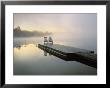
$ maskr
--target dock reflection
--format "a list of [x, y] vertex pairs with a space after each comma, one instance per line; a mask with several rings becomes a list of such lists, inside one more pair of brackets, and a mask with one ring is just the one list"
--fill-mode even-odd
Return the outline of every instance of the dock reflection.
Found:
[[45, 50], [44, 52], [44, 56], [47, 56], [47, 52]]
[[91, 62], [86, 61], [82, 59], [84, 57], [74, 58], [70, 58], [65, 55], [63, 55], [59, 54], [61, 55], [54, 53], [41, 49], [42, 50], [44, 51], [44, 56], [48, 56], [48, 54], [51, 55], [58, 57], [58, 58], [63, 60], [66, 61], [76, 61], [89, 66], [95, 68], [97, 68], [96, 64], [94, 64]]

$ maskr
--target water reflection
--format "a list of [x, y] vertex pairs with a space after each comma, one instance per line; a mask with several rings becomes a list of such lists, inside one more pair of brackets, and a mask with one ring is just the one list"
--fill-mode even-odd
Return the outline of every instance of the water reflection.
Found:
[[19, 45], [17, 46], [15, 47], [19, 49], [21, 48], [21, 45]]
[[44, 52], [44, 56], [47, 56], [47, 52], [45, 50]]
[[75, 61], [65, 61], [63, 60], [59, 57], [57, 57], [50, 54], [52, 53], [47, 53], [47, 52], [42, 50], [38, 48], [37, 42], [25, 42], [27, 41], [23, 42], [17, 41], [18, 42], [14, 42], [14, 64], [13, 62], [14, 68], [13, 67], [14, 71], [14, 75], [96, 75], [97, 73], [97, 69], [94, 68]]

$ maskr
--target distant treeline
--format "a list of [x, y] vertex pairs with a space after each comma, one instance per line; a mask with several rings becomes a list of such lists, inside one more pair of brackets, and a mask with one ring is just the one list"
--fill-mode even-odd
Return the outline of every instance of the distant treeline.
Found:
[[32, 31], [20, 30], [22, 29], [18, 26], [19, 27], [14, 28], [14, 34], [13, 32], [15, 38], [16, 37], [41, 37], [53, 34], [50, 32], [44, 32], [36, 31]]

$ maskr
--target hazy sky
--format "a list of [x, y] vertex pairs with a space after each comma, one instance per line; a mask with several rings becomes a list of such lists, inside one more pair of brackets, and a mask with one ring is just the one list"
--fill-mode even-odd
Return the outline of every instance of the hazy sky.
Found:
[[95, 14], [14, 14], [14, 27], [20, 26], [22, 30], [37, 30], [42, 31], [46, 32], [44, 31], [55, 32], [53, 33], [58, 32], [83, 32], [96, 33], [97, 29], [96, 31], [97, 25], [97, 15]]
[[[54, 40], [58, 43], [66, 41], [67, 43], [72, 42], [73, 44], [71, 45], [75, 46], [75, 45], [79, 47], [84, 48], [84, 47], [89, 49], [91, 46], [91, 49], [96, 49], [97, 47], [97, 14], [94, 13], [90, 14], [92, 13], [86, 14], [88, 13], [84, 14], [83, 13], [77, 14], [43, 14], [45, 13], [41, 14], [26, 14], [28, 13], [24, 14], [20, 14], [20, 13], [18, 14], [14, 14], [14, 27], [20, 26], [22, 30], [26, 30], [30, 31], [35, 30], [44, 32], [49, 31], [47, 32], [52, 32], [54, 36], [53, 37]], [[65, 44], [66, 46], [66, 43]]]

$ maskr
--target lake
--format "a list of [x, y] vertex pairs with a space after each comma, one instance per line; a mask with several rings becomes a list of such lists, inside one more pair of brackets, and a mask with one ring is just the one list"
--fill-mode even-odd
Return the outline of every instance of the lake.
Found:
[[[76, 61], [66, 61], [52, 55], [38, 48], [38, 44], [40, 43], [44, 43], [42, 42], [42, 38], [14, 38], [14, 45], [13, 43], [14, 49], [14, 60], [13, 65], [14, 75], [96, 75], [97, 73], [97, 69], [86, 65]], [[76, 45], [78, 44], [72, 44], [75, 42], [71, 41], [67, 42], [59, 41], [61, 42], [56, 41], [57, 43], [66, 45], [67, 44], [71, 44], [69, 45], [73, 46], [71, 45], [76, 46], [79, 48], [83, 48], [82, 47]], [[86, 47], [87, 45], [84, 46]], [[84, 48], [84, 50], [85, 49], [87, 48]], [[88, 47], [87, 49], [89, 49]]]

